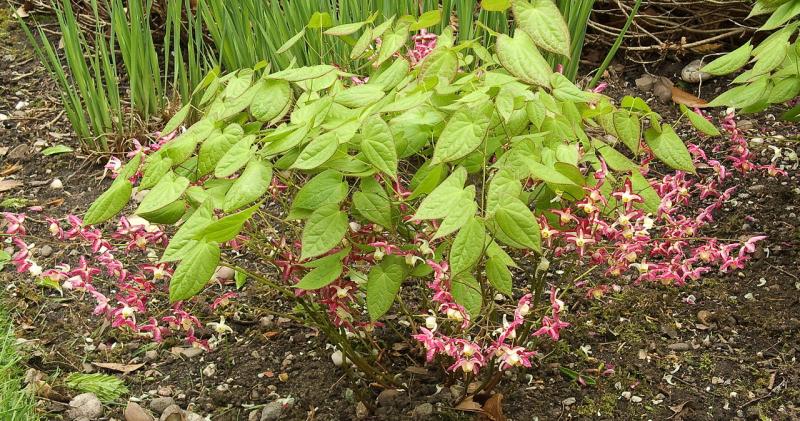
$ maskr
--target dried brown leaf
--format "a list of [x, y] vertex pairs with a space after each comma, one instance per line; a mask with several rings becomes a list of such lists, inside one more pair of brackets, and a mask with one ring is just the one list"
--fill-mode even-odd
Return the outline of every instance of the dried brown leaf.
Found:
[[108, 363], [91, 363], [98, 367], [127, 374], [136, 370], [144, 366], [144, 363], [134, 364], [130, 364]]
[[673, 86], [672, 89], [672, 101], [678, 104], [682, 104], [688, 107], [693, 108], [701, 108], [705, 107], [708, 103], [704, 100], [677, 87]]
[[482, 413], [483, 409], [481, 405], [473, 400], [473, 396], [468, 396], [458, 404], [454, 409], [461, 411]]
[[3, 168], [0, 172], [0, 176], [5, 177], [3, 176], [8, 176], [17, 172], [23, 168], [21, 165], [17, 164], [10, 164], [3, 167]]
[[22, 182], [18, 180], [0, 180], [0, 192], [3, 192], [12, 190], [17, 188], [23, 186]]
[[502, 402], [503, 396], [500, 392], [491, 396], [486, 402], [483, 406], [484, 415], [491, 421], [506, 421], [506, 418], [503, 413], [502, 406]]

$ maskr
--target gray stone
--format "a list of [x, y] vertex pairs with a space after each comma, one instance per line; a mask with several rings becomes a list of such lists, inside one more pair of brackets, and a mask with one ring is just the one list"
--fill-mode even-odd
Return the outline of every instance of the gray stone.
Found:
[[182, 409], [177, 405], [174, 404], [169, 406], [164, 410], [159, 419], [159, 421], [187, 421], [187, 418]]
[[675, 351], [687, 351], [691, 348], [689, 344], [684, 342], [678, 342], [680, 343], [676, 343], [668, 345], [668, 349]]
[[416, 406], [413, 410], [413, 416], [419, 419], [426, 419], [432, 414], [434, 409], [432, 403], [423, 403]]
[[385, 389], [377, 396], [376, 402], [379, 407], [386, 407], [393, 406], [402, 393], [398, 390], [394, 389]]
[[711, 79], [714, 75], [699, 70], [704, 66], [701, 60], [694, 60], [688, 64], [682, 69], [681, 73], [681, 77], [685, 82], [692, 83], [699, 83]]
[[284, 405], [279, 401], [273, 401], [266, 405], [262, 410], [261, 417], [261, 421], [272, 421], [280, 419], [281, 416], [284, 410]]
[[49, 257], [53, 252], [53, 251], [52, 247], [48, 245], [43, 245], [39, 250], [39, 256], [44, 257]]
[[164, 413], [167, 408], [175, 404], [174, 398], [170, 397], [159, 397], [152, 400], [149, 405], [149, 408], [159, 414]]
[[70, 408], [67, 413], [68, 417], [73, 420], [81, 418], [86, 418], [92, 420], [99, 418], [103, 415], [103, 408], [101, 403], [97, 396], [92, 393], [84, 393], [74, 397], [69, 403]]
[[143, 408], [135, 402], [130, 402], [129, 400], [123, 414], [126, 421], [153, 421], [155, 420], [153, 416]]

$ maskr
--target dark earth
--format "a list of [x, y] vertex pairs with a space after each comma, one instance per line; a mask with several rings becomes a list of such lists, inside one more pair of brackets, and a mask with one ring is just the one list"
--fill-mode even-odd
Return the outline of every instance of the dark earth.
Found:
[[[566, 320], [573, 323], [556, 345], [544, 344], [535, 367], [501, 383], [504, 416], [514, 420], [599, 419], [632, 420], [800, 419], [800, 365], [797, 360], [800, 347], [800, 250], [800, 187], [796, 162], [785, 161], [790, 177], [772, 178], [752, 175], [734, 180], [739, 189], [707, 234], [730, 239], [764, 234], [768, 236], [746, 269], [730, 274], [711, 274], [682, 288], [652, 284], [626, 287], [599, 300], [585, 298], [585, 291], [574, 291], [564, 300], [571, 306]], [[53, 389], [39, 399], [39, 407], [44, 419], [64, 419], [67, 402], [77, 393], [63, 386], [64, 373], [98, 370], [90, 362], [145, 363], [143, 367], [120, 377], [144, 407], [156, 396], [173, 396], [179, 405], [215, 420], [243, 420], [277, 398], [293, 397], [296, 403], [282, 414], [285, 420], [473, 419], [477, 416], [453, 408], [463, 390], [417, 368], [403, 378], [411, 380], [407, 391], [380, 394], [380, 387], [358, 379], [351, 370], [333, 365], [323, 335], [270, 313], [287, 311], [288, 306], [272, 292], [251, 282], [225, 316], [235, 332], [213, 352], [187, 356], [179, 347], [185, 344], [173, 338], [160, 346], [123, 334], [91, 315], [93, 304], [76, 295], [39, 287], [7, 267], [1, 273], [3, 306], [13, 315], [27, 367], [44, 373]], [[0, 112], [10, 117], [0, 123], [0, 175], [25, 183], [22, 187], [0, 193], [0, 200], [45, 207], [44, 212], [30, 215], [32, 221], [43, 221], [46, 215], [82, 214], [104, 187], [102, 164], [109, 157], [73, 153], [44, 157], [40, 150], [59, 143], [79, 149], [59, 105], [56, 87], [36, 60], [23, 35], [4, 8], [0, 12]], [[760, 114], [743, 116], [738, 120], [761, 163], [769, 162], [773, 146], [798, 153], [798, 126], [776, 120], [777, 109]], [[610, 96], [618, 98], [626, 94], [644, 96], [632, 82], [645, 71], [677, 81], [685, 56], [679, 64], [666, 61], [644, 70], [641, 65], [615, 65], [611, 75]], [[53, 254], [38, 259], [44, 268], [66, 260], [72, 251], [52, 242]], [[683, 87], [708, 100], [723, 89], [726, 81], [713, 81], [701, 87]], [[677, 106], [644, 98], [670, 122], [679, 117]], [[48, 243], [45, 225], [32, 223], [32, 236], [40, 247]], [[701, 140], [682, 120], [683, 138], [709, 146], [710, 140]], [[108, 419], [121, 419], [124, 400], [106, 410]], [[204, 308], [197, 308], [204, 322], [219, 319]], [[63, 190], [49, 187], [54, 177], [63, 181]], [[573, 375], [578, 372], [587, 384], [581, 385]], [[613, 375], [599, 374], [613, 365]], [[21, 100], [29, 104], [15, 110]]]

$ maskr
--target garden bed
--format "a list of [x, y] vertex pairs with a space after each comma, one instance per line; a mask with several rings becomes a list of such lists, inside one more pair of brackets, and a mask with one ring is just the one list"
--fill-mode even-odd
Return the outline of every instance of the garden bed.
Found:
[[[562, 341], [540, 351], [544, 358], [501, 386], [505, 416], [514, 420], [575, 418], [592, 419], [756, 419], [760, 416], [782, 419], [800, 418], [800, 369], [796, 363], [799, 341], [800, 280], [797, 269], [800, 241], [800, 188], [796, 168], [783, 178], [738, 175], [730, 183], [739, 187], [734, 197], [718, 215], [710, 235], [733, 240], [754, 235], [768, 235], [746, 269], [722, 276], [714, 273], [681, 288], [655, 285], [628, 286], [597, 299], [586, 297], [586, 289], [569, 292], [569, 319], [592, 321], [572, 324]], [[3, 306], [12, 314], [28, 368], [42, 372], [53, 387], [40, 398], [39, 409], [46, 420], [66, 417], [67, 403], [75, 392], [62, 386], [63, 373], [102, 370], [92, 363], [145, 364], [122, 377], [130, 391], [127, 397], [147, 407], [157, 398], [172, 398], [180, 406], [218, 421], [243, 419], [280, 398], [294, 398], [282, 411], [285, 419], [335, 420], [346, 419], [469, 419], [474, 416], [454, 407], [460, 386], [441, 384], [421, 366], [414, 368], [408, 389], [395, 394], [358, 380], [351, 371], [334, 365], [322, 334], [265, 312], [290, 310], [273, 292], [249, 283], [233, 304], [221, 312], [234, 332], [211, 353], [199, 352], [172, 338], [159, 346], [121, 333], [91, 315], [93, 305], [78, 294], [42, 288], [7, 267], [0, 273], [4, 288]], [[0, 171], [10, 171], [24, 186], [1, 193], [0, 200], [27, 199], [25, 206], [42, 205], [45, 211], [30, 215], [35, 220], [72, 213], [81, 214], [107, 185], [97, 159], [71, 153], [44, 157], [40, 150], [60, 143], [78, 149], [60, 110], [53, 86], [15, 25], [0, 23], [3, 44], [0, 48], [0, 111], [11, 118], [0, 122]], [[798, 152], [798, 128], [777, 121], [769, 111], [737, 120], [759, 161], [768, 162], [775, 146]], [[40, 265], [50, 267], [69, 257], [74, 250], [53, 244], [48, 252], [42, 252], [50, 237], [42, 224], [29, 235], [38, 239]], [[610, 85], [615, 97], [636, 93], [633, 81], [642, 70], [632, 66]], [[673, 104], [650, 104], [669, 121], [678, 118]], [[700, 96], [712, 97], [725, 85], [720, 80], [704, 86]], [[122, 418], [123, 405], [107, 405], [106, 418]], [[220, 318], [203, 307], [194, 310], [206, 322]], [[653, 73], [675, 79], [675, 69], [648, 69]], [[409, 350], [398, 349], [390, 358], [407, 359]], [[696, 137], [693, 131], [683, 130], [684, 139]], [[53, 179], [59, 179], [64, 188], [53, 187]], [[579, 373], [584, 385], [570, 374]]]

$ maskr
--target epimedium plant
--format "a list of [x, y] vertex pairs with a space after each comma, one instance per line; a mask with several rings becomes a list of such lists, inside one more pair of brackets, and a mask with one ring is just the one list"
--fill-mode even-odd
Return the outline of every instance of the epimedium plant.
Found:
[[770, 14], [766, 22], [760, 27], [758, 31], [775, 31], [755, 47], [752, 40], [733, 51], [707, 64], [700, 70], [715, 75], [725, 75], [733, 73], [752, 63], [752, 67], [738, 75], [732, 82], [735, 86], [713, 100], [709, 106], [725, 106], [741, 109], [745, 112], [756, 112], [761, 111], [774, 104], [790, 103], [790, 109], [783, 114], [783, 119], [797, 121], [800, 117], [800, 105], [793, 101], [800, 93], [800, 68], [797, 63], [800, 56], [800, 42], [796, 39], [800, 22], [797, 18], [800, 13], [800, 0], [757, 0], [750, 16]]
[[[220, 264], [235, 269], [237, 281], [256, 279], [296, 304], [296, 317], [321, 330], [359, 371], [385, 384], [398, 384], [380, 350], [393, 342], [412, 340], [425, 349], [426, 359], [469, 381], [484, 373], [480, 390], [492, 390], [509, 368], [531, 366], [541, 337], [557, 340], [566, 326], [563, 289], [586, 287], [594, 298], [611, 288], [589, 278], [594, 271], [605, 270], [603, 277], [681, 285], [713, 269], [741, 268], [762, 236], [730, 244], [696, 235], [733, 191], [719, 191], [730, 172], [696, 145], [686, 146], [673, 129], [641, 99], [625, 96], [618, 106], [601, 93], [584, 91], [548, 66], [539, 49], [565, 44], [563, 25], [522, 25], [513, 37], [498, 33], [492, 50], [471, 42], [456, 43], [448, 30], [438, 36], [432, 49], [428, 39], [418, 38], [414, 49], [405, 53], [400, 37], [414, 19], [402, 17], [386, 26], [381, 41], [369, 39], [362, 51], [373, 50], [369, 78], [326, 65], [291, 68], [272, 73], [267, 65], [204, 78], [196, 93], [201, 119], [175, 136], [191, 107], [186, 105], [167, 125], [159, 145], [134, 151], [127, 165], [114, 167], [117, 180], [90, 206], [83, 224], [103, 223], [124, 209], [135, 191], [146, 192], [135, 213], [150, 222], [178, 227], [159, 259], [159, 265], [177, 264], [169, 282], [169, 298], [178, 305], [202, 292]], [[723, 124], [734, 140], [731, 153], [736, 168], [745, 172], [764, 168], [777, 175], [780, 169], [754, 164], [731, 115]], [[691, 123], [712, 136], [722, 134], [702, 115], [687, 109]], [[698, 216], [689, 215], [689, 202], [696, 194], [709, 202]], [[541, 19], [561, 19], [557, 9], [537, 10]], [[243, 245], [247, 257], [236, 257], [223, 251]], [[31, 268], [24, 255], [13, 258], [19, 268]], [[661, 176], [650, 167], [672, 168]], [[550, 265], [563, 269], [556, 278]], [[701, 175], [697, 167], [715, 170]], [[265, 273], [264, 263], [277, 269]]]

